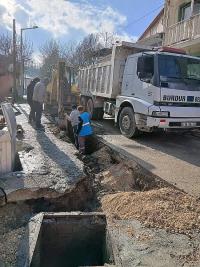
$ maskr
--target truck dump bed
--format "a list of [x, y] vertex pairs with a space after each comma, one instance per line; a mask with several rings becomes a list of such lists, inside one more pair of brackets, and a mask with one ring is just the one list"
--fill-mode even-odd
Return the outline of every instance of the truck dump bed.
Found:
[[82, 95], [89, 96], [98, 96], [106, 98], [114, 99], [120, 94], [125, 64], [127, 57], [132, 54], [138, 53], [142, 51], [146, 51], [150, 50], [149, 48], [133, 43], [126, 42], [122, 42], [121, 44], [114, 45], [111, 51], [111, 54], [99, 59], [98, 63], [89, 66], [85, 68], [80, 69], [78, 76], [79, 84], [79, 88]]

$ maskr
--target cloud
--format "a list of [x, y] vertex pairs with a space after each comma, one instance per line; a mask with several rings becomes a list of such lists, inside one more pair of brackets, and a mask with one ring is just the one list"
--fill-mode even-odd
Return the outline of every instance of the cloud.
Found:
[[130, 35], [125, 32], [120, 33], [122, 34], [116, 34], [116, 39], [123, 41], [131, 42], [135, 42], [139, 39], [138, 38], [137, 36]]
[[85, 1], [80, 1], [79, 3], [75, 3], [70, 1], [58, 0], [42, 0], [44, 1], [36, 0], [30, 0], [26, 2], [30, 6], [32, 20], [36, 22], [41, 27], [46, 30], [50, 32], [56, 37], [60, 36], [64, 34], [68, 34], [71, 29], [80, 30], [87, 34], [105, 30], [111, 31], [115, 31], [117, 27], [123, 25], [126, 21], [126, 17], [115, 10], [109, 6], [96, 6], [89, 3]]
[[[28, 10], [25, 9], [21, 4], [16, 1], [18, 0], [0, 0], [0, 6], [1, 12], [3, 9], [3, 13], [0, 14], [1, 18], [1, 22], [6, 28], [6, 29], [11, 31], [12, 29], [12, 24], [13, 20], [16, 16], [17, 12], [20, 12], [22, 17], [23, 17], [23, 14], [27, 14], [28, 16]], [[22, 25], [17, 21], [16, 22], [16, 27], [18, 31], [20, 29]]]
[[95, 33], [101, 31], [115, 32], [126, 24], [127, 18], [118, 11], [109, 6], [105, 6], [97, 4], [91, 4], [85, 0], [81, 0], [78, 2], [59, 0], [23, 0], [22, 4], [20, 4], [19, 0], [0, 0], [0, 6], [4, 7], [6, 10], [3, 15], [3, 23], [8, 29], [12, 28], [12, 18], [20, 15], [24, 19], [23, 23], [21, 19], [17, 19], [17, 27], [24, 27], [36, 24], [41, 28], [51, 33], [54, 37], [58, 37], [65, 35], [74, 30], [80, 31], [84, 34]]

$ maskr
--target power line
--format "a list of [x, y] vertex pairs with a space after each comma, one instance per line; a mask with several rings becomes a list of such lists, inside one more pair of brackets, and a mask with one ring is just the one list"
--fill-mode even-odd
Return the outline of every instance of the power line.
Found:
[[154, 9], [142, 16], [135, 20], [131, 22], [127, 25], [123, 28], [125, 29], [134, 24], [138, 22], [144, 18], [145, 18], [151, 14], [158, 10], [162, 7], [164, 7], [164, 4], [163, 4], [158, 7]]

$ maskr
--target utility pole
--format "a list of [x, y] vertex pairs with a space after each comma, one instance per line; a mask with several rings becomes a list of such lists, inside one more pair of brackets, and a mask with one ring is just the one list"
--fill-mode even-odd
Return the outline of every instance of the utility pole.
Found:
[[36, 29], [39, 27], [37, 26], [32, 26], [34, 27], [21, 28], [20, 35], [20, 61], [21, 65], [20, 63], [20, 78], [21, 84], [22, 94], [24, 94], [24, 73], [25, 67], [24, 62], [25, 64], [24, 60], [23, 51], [23, 31], [28, 30]]
[[13, 19], [13, 81], [14, 79], [13, 85], [13, 89], [14, 101], [15, 103], [17, 99], [17, 95], [16, 80], [16, 30], [15, 19]]
[[23, 30], [21, 28], [21, 32], [20, 39], [21, 37], [20, 44], [20, 64], [21, 62], [20, 67], [20, 71], [21, 69], [20, 74], [21, 77], [20, 82], [20, 86], [23, 93], [24, 91], [24, 69], [23, 54], [23, 39], [22, 34]]
[[195, 0], [192, 0], [191, 3], [191, 16], [193, 16], [194, 10], [194, 8]]
[[105, 44], [106, 49], [108, 45], [108, 32], [106, 32], [105, 34], [105, 36], [106, 34], [105, 39], [106, 37]]

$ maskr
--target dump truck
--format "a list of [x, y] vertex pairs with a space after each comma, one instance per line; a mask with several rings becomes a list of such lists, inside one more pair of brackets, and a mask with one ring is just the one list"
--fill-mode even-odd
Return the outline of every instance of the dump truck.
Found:
[[142, 132], [151, 132], [160, 129], [168, 131], [171, 130], [188, 130], [200, 128], [200, 58], [187, 55], [183, 50], [166, 47], [155, 49], [139, 45], [136, 43], [124, 42], [113, 45], [109, 55], [98, 59], [96, 63], [79, 70], [78, 79], [79, 88], [81, 93], [80, 99], [81, 103], [87, 110], [91, 112], [93, 118], [98, 119], [102, 119], [105, 113], [115, 118], [115, 123], [118, 124], [122, 134], [130, 138], [135, 137]]
[[77, 73], [72, 66], [70, 66], [63, 61], [61, 61], [57, 64], [57, 68], [55, 68], [52, 72], [52, 76], [50, 82], [47, 87], [47, 97], [45, 106], [45, 110], [52, 115], [58, 116], [60, 119], [64, 117], [65, 111], [70, 110], [72, 105], [75, 104], [79, 103], [79, 98], [80, 92], [78, 91], [77, 82]]

